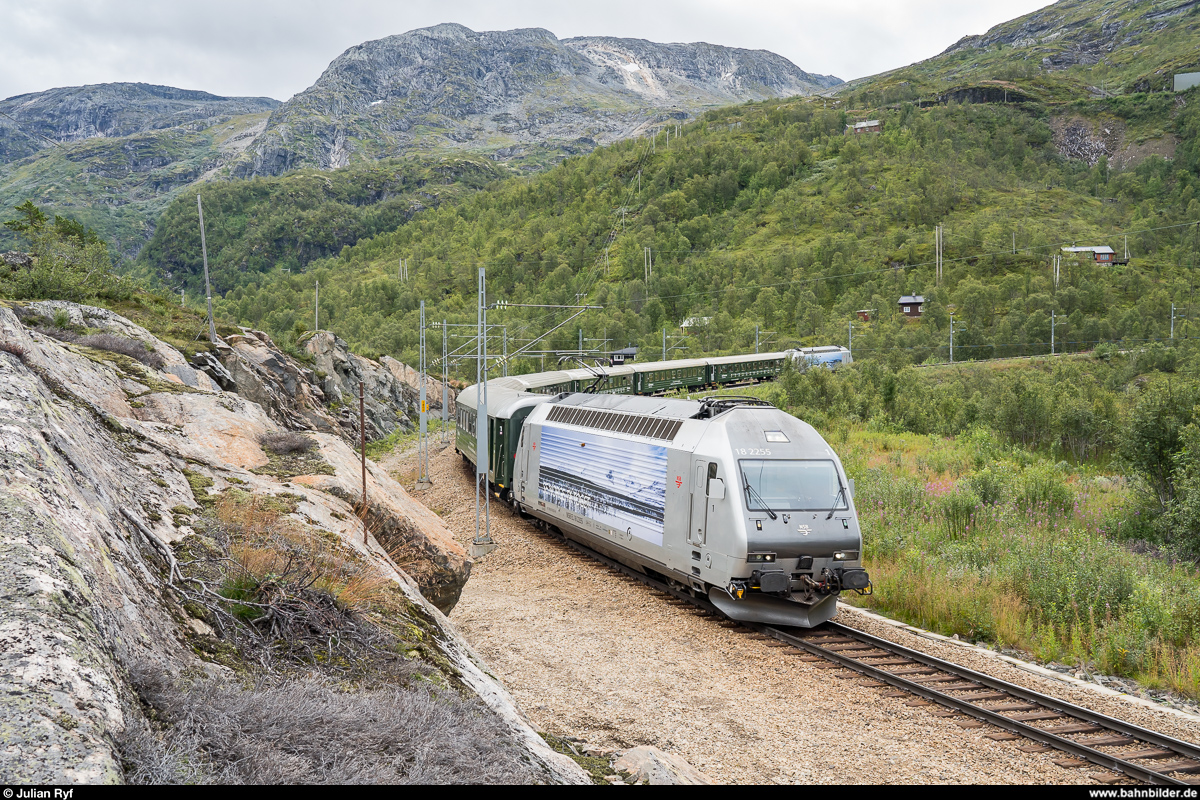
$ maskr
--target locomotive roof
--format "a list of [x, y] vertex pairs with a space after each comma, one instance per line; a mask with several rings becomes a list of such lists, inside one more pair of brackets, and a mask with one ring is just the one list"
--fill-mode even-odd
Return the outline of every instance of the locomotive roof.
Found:
[[574, 393], [556, 401], [557, 405], [563, 405], [624, 412], [649, 416], [656, 416], [677, 419], [692, 419], [700, 410], [702, 404], [697, 401], [691, 401], [632, 395]]
[[785, 358], [787, 354], [784, 352], [771, 352], [769, 353], [763, 353], [747, 355], [736, 355], [703, 359], [710, 364], [722, 364], [739, 363], [769, 360], [775, 360]]
[[651, 372], [660, 370], [671, 369], [687, 368], [699, 366], [706, 366], [708, 362], [706, 359], [682, 359], [678, 360], [673, 360], [650, 362], [634, 365], [635, 372]]

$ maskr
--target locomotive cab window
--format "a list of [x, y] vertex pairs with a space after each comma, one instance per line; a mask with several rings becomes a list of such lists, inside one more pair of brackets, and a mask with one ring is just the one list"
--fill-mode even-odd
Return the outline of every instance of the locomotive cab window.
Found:
[[834, 462], [829, 460], [740, 460], [739, 464], [743, 480], [742, 487], [749, 511], [817, 511], [844, 510], [848, 508], [846, 493], [840, 482]]

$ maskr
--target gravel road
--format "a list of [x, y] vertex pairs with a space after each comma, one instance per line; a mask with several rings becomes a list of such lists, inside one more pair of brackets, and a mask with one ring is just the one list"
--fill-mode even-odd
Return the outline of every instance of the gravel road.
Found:
[[[1064, 755], [1020, 753], [1015, 743], [986, 739], [992, 728], [964, 729], [938, 716], [937, 706], [913, 706], [908, 698], [888, 698], [850, 673], [805, 661], [791, 649], [775, 648], [669, 603], [651, 590], [554, 541], [494, 502], [492, 506], [492, 536], [499, 548], [476, 563], [452, 619], [538, 728], [614, 750], [645, 744], [678, 754], [719, 783], [944, 783], [1017, 784], [1088, 783], [1099, 768], [1067, 769], [1053, 763]], [[959, 647], [930, 641], [844, 610], [838, 620], [968, 666], [1175, 736], [1200, 740], [1200, 723], [1031, 675], [1018, 668]], [[464, 545], [474, 536], [473, 474], [451, 447], [432, 452], [432, 488], [414, 494], [439, 515]], [[416, 459], [392, 454], [383, 464], [409, 485]]]

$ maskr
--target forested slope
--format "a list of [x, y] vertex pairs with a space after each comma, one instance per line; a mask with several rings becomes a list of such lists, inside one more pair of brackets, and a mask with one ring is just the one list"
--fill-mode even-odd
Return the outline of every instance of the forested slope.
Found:
[[[543, 175], [501, 183], [456, 203], [418, 214], [408, 223], [313, 264], [312, 275], [275, 274], [230, 292], [221, 305], [226, 314], [280, 334], [310, 326], [314, 278], [321, 281], [322, 322], [359, 347], [411, 359], [417, 342], [416, 307], [425, 299], [432, 319], [473, 322], [477, 267], [487, 266], [490, 298], [515, 302], [574, 303], [578, 297], [605, 307], [582, 318], [585, 337], [661, 346], [662, 331], [695, 316], [712, 320], [689, 331], [686, 353], [695, 354], [752, 349], [756, 323], [772, 346], [843, 342], [858, 309], [872, 309], [872, 320], [855, 331], [856, 354], [881, 353], [897, 364], [947, 356], [949, 308], [966, 327], [955, 338], [962, 358], [1046, 352], [1052, 311], [1061, 348], [1081, 349], [1106, 340], [1138, 341], [1169, 336], [1171, 303], [1189, 304], [1200, 206], [1194, 191], [1200, 156], [1195, 137], [1200, 118], [1195, 91], [1179, 95], [1147, 94], [1063, 104], [961, 104], [828, 110], [820, 100], [765, 101], [708, 113], [673, 136], [622, 143], [567, 161]], [[1107, 244], [1122, 252], [1127, 234], [1133, 258], [1126, 266], [1098, 266], [1067, 256], [1055, 288], [1049, 259], [1065, 244]], [[1070, 129], [1121, 132], [1094, 161], [1069, 157]], [[544, 311], [493, 314], [515, 340], [542, 332], [551, 322]], [[924, 294], [928, 301], [921, 321], [901, 320], [895, 303], [901, 294]], [[1141, 141], [1169, 146], [1174, 159], [1135, 152], [1118, 167], [1104, 153], [1127, 153]], [[938, 286], [933, 269], [933, 227], [945, 226], [944, 277]], [[845, 123], [869, 116], [883, 120], [881, 133], [846, 136]], [[578, 333], [570, 327], [548, 340], [552, 347], [573, 347]], [[412, 281], [398, 282], [394, 264], [410, 258]], [[650, 248], [654, 269], [646, 277], [644, 248]]]

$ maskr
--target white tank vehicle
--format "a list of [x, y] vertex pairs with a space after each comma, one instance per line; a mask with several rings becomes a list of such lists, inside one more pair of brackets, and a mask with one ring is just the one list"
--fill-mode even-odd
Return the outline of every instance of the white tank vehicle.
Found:
[[835, 452], [811, 426], [762, 401], [750, 398], [715, 397], [700, 401], [576, 393], [563, 394], [534, 405], [523, 421], [512, 457], [510, 503], [522, 513], [536, 517], [596, 551], [707, 598], [733, 620], [812, 627], [832, 618], [838, 593], [847, 590], [869, 593], [872, 584], [861, 563], [861, 535], [850, 483]]

